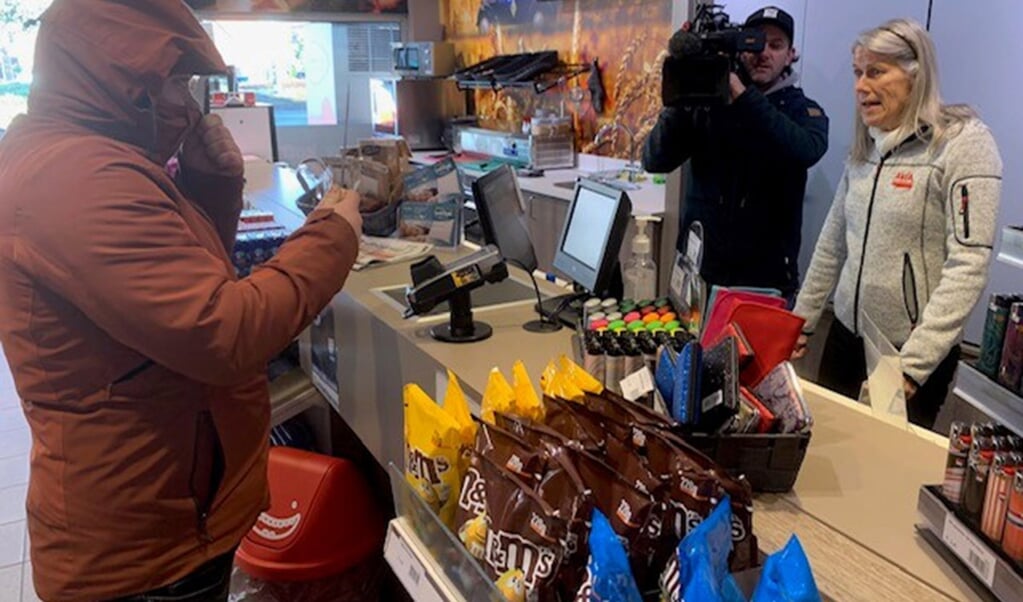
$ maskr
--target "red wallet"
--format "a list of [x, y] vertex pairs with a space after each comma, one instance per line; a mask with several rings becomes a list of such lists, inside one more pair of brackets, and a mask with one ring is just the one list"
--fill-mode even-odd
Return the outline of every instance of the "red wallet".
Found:
[[730, 316], [736, 306], [740, 303], [753, 303], [768, 307], [785, 308], [786, 301], [782, 298], [764, 294], [745, 291], [723, 290], [718, 293], [716, 301], [711, 309], [701, 336], [701, 344], [706, 347], [710, 341], [718, 340], [722, 330], [731, 322]]
[[736, 324], [741, 328], [753, 350], [754, 356], [747, 366], [741, 371], [741, 384], [753, 388], [774, 368], [780, 363], [789, 359], [801, 334], [805, 320], [784, 309], [746, 302], [740, 302], [733, 307], [728, 321]]

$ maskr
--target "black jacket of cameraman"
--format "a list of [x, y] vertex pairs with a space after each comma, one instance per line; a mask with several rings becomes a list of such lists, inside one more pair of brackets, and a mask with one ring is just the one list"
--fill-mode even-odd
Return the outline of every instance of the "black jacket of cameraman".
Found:
[[701, 273], [708, 283], [726, 286], [757, 286], [777, 288], [789, 297], [799, 286], [798, 260], [801, 242], [802, 208], [808, 171], [827, 151], [828, 120], [821, 107], [794, 85], [796, 76], [791, 74], [766, 94], [751, 86], [730, 105], [711, 108], [664, 108], [644, 147], [644, 169], [656, 173], [667, 173], [686, 162], [683, 174], [685, 189], [678, 246], [682, 251], [689, 225], [695, 220], [703, 223], [705, 240]]

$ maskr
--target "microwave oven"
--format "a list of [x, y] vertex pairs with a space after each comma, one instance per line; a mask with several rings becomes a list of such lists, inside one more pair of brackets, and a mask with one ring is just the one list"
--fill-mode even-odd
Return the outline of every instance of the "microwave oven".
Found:
[[455, 61], [453, 44], [446, 42], [397, 42], [392, 44], [393, 67], [396, 74], [407, 76], [444, 77], [451, 75], [454, 71]]

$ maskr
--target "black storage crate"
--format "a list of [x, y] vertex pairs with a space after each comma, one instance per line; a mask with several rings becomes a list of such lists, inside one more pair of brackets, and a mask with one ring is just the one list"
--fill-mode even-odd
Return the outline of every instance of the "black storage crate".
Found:
[[781, 493], [790, 491], [793, 487], [806, 454], [811, 436], [809, 432], [800, 434], [726, 434], [722, 435], [688, 434], [682, 435], [688, 443], [714, 460], [734, 476], [745, 475], [755, 492]]

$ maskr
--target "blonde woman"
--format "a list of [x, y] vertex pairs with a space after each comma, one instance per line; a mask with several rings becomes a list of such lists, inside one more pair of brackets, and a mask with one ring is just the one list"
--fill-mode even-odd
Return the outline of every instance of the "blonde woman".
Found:
[[900, 351], [910, 421], [932, 428], [955, 371], [964, 324], [986, 284], [1001, 190], [1002, 163], [993, 135], [968, 106], [943, 104], [939, 94], [936, 52], [928, 32], [917, 22], [898, 18], [861, 34], [853, 46], [852, 60], [858, 116], [852, 148], [794, 311], [807, 319], [807, 334], [811, 334], [833, 289], [836, 319], [825, 344], [820, 372], [821, 384], [855, 399], [866, 376], [861, 335], [865, 313], [883, 333]]

